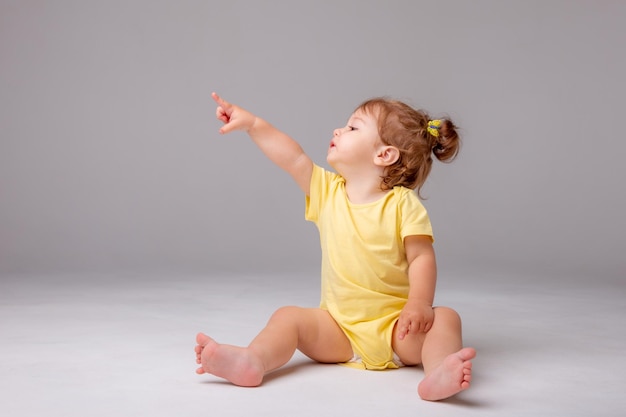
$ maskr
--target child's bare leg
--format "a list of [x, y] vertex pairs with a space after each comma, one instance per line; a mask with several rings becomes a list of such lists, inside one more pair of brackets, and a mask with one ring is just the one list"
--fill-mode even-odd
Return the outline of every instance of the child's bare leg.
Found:
[[444, 399], [452, 396], [463, 390], [469, 388], [471, 380], [471, 361], [476, 355], [474, 348], [462, 348], [461, 321], [458, 315], [454, 310], [439, 306], [435, 311], [435, 317], [432, 328], [425, 336], [422, 348], [422, 364], [424, 368], [425, 377], [418, 386], [418, 393], [422, 399], [434, 401]]
[[409, 335], [401, 341], [394, 334], [393, 347], [403, 362], [409, 365], [422, 364], [425, 372], [425, 377], [418, 386], [418, 393], [422, 399], [433, 401], [444, 399], [452, 396], [463, 390], [469, 388], [471, 379], [471, 360], [476, 354], [474, 348], [462, 348], [461, 323], [460, 318], [454, 310], [444, 307], [436, 307], [435, 312], [435, 317], [432, 328], [426, 333], [422, 333], [415, 335]]
[[265, 327], [247, 348], [219, 344], [204, 334], [197, 335], [196, 360], [202, 366], [196, 372], [201, 374], [207, 372], [226, 379], [237, 385], [246, 386], [260, 386], [265, 374], [287, 363], [297, 348], [312, 359], [322, 362], [341, 362], [349, 360], [353, 355], [350, 343], [336, 323], [326, 311], [319, 309], [308, 309], [296, 307], [283, 307], [274, 313]]

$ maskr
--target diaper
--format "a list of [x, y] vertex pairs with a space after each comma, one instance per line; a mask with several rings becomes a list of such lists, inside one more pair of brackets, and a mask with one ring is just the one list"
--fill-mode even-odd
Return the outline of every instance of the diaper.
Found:
[[[394, 350], [392, 360], [392, 362], [399, 368], [406, 366], [400, 359]], [[360, 364], [362, 364], [362, 360], [360, 356], [356, 354], [354, 354], [353, 358], [348, 361], [347, 363]]]

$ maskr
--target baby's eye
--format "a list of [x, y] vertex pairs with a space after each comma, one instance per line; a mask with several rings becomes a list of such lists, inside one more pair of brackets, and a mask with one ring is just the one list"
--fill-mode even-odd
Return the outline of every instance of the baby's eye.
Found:
[[347, 127], [349, 131], [353, 131], [358, 129], [357, 128], [353, 126], [348, 125]]

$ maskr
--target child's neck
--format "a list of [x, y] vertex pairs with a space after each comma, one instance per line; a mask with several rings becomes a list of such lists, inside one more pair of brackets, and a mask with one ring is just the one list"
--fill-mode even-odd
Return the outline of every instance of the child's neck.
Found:
[[345, 189], [350, 202], [356, 204], [364, 204], [376, 201], [384, 196], [389, 190], [381, 190], [381, 177], [368, 179], [366, 178], [353, 179], [349, 180], [345, 178]]

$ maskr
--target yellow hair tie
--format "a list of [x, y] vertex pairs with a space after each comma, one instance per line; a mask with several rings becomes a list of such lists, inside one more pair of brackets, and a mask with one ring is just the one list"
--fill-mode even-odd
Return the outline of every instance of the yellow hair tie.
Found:
[[442, 120], [438, 119], [434, 120], [432, 120], [428, 121], [428, 125], [427, 129], [430, 134], [435, 137], [439, 137], [439, 131], [441, 127], [442, 123]]

